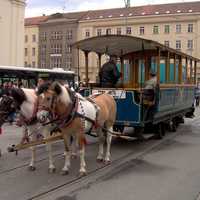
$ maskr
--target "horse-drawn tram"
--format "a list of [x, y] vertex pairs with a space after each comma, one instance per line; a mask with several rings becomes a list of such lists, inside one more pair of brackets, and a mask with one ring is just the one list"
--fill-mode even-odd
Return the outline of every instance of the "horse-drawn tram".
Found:
[[[93, 93], [109, 91], [115, 98], [117, 105], [117, 117], [114, 128], [122, 133], [125, 126], [126, 127], [134, 127], [134, 135], [139, 137], [147, 130], [151, 129], [158, 138], [162, 138], [164, 136], [166, 127], [176, 132], [176, 128], [179, 123], [183, 122], [183, 116], [192, 117], [194, 109], [194, 90], [196, 82], [196, 71], [198, 59], [154, 41], [136, 37], [117, 35], [105, 35], [82, 40], [74, 44], [74, 47], [84, 52], [85, 58], [85, 73], [86, 87], [83, 91], [84, 95], [86, 96]], [[96, 53], [96, 60], [98, 59], [98, 70], [100, 72], [102, 60], [105, 59], [105, 55], [118, 57], [118, 61], [117, 66], [121, 74], [121, 78], [114, 87], [102, 88], [99, 82], [97, 83], [89, 83], [89, 77], [88, 73], [90, 52]], [[157, 79], [156, 84], [154, 88], [149, 88], [144, 85], [149, 81], [151, 71], [154, 71]]]

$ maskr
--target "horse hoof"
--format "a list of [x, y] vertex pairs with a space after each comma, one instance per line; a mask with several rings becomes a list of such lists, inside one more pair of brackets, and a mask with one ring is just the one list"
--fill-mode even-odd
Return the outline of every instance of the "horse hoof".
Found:
[[97, 161], [98, 163], [102, 163], [104, 161], [103, 158], [97, 158]]
[[87, 172], [79, 172], [79, 178], [83, 177], [87, 175]]
[[36, 167], [34, 166], [29, 166], [28, 169], [30, 171], [35, 171], [36, 169]]
[[62, 173], [60, 174], [64, 176], [69, 174], [69, 171], [67, 170], [62, 170], [61, 172]]
[[73, 159], [77, 159], [77, 155], [76, 154], [72, 154], [71, 157]]
[[110, 165], [111, 163], [111, 161], [110, 160], [106, 160], [104, 161], [105, 165]]
[[56, 168], [49, 168], [48, 171], [49, 174], [52, 174], [56, 172]]

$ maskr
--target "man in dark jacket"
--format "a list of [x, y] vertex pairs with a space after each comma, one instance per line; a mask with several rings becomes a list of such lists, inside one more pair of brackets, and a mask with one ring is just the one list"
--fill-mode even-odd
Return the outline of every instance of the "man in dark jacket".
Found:
[[120, 77], [120, 72], [119, 72], [117, 67], [116, 64], [117, 58], [114, 56], [110, 56], [110, 60], [103, 65], [99, 73], [100, 81], [101, 86], [104, 87], [115, 87], [115, 86], [118, 81]]

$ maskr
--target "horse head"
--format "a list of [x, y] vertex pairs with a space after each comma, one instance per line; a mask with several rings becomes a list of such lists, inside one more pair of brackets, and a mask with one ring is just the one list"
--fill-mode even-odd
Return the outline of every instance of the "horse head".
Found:
[[72, 99], [70, 97], [70, 89], [64, 86], [57, 82], [50, 83], [48, 82], [43, 84], [38, 88], [37, 94], [38, 96], [38, 111], [37, 116], [38, 120], [42, 123], [48, 122], [50, 119], [54, 118], [55, 115], [63, 115], [71, 104], [72, 103]]
[[26, 97], [22, 89], [17, 88], [14, 88], [10, 89], [8, 94], [7, 95], [3, 95], [0, 100], [0, 126], [4, 125], [3, 124], [11, 114], [17, 111], [22, 103], [26, 100]]

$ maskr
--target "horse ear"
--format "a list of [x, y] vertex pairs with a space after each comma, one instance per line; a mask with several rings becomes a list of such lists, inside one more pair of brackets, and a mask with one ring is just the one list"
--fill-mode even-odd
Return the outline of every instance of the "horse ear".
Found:
[[47, 83], [44, 83], [38, 87], [36, 94], [39, 96], [41, 94], [45, 92], [49, 89], [50, 85], [50, 82], [45, 82]]
[[52, 86], [52, 89], [57, 93], [55, 94], [60, 95], [62, 91], [61, 85], [57, 82], [54, 82]]

